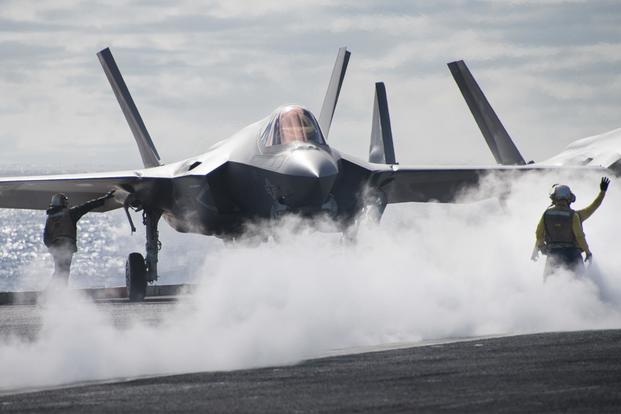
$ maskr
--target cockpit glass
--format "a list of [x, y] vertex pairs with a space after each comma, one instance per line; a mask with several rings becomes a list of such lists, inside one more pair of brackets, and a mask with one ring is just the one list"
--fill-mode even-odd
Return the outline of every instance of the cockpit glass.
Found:
[[296, 106], [288, 106], [278, 112], [268, 126], [264, 136], [264, 146], [282, 145], [297, 142], [306, 142], [318, 144], [325, 144], [324, 140], [317, 122], [313, 115], [306, 109]]

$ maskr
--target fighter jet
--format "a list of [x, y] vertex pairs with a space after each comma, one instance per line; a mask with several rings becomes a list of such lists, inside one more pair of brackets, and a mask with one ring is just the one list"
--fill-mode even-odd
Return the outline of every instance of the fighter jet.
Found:
[[346, 47], [339, 50], [318, 120], [306, 106], [290, 105], [278, 107], [263, 119], [248, 126], [210, 148], [206, 153], [171, 164], [163, 164], [110, 51], [107, 47], [97, 54], [137, 143], [145, 168], [119, 172], [0, 178], [0, 208], [33, 209], [46, 209], [53, 194], [65, 193], [73, 204], [77, 204], [115, 190], [115, 199], [108, 199], [100, 211], [124, 208], [134, 230], [129, 209], [142, 212], [146, 233], [146, 257], [137, 252], [129, 254], [126, 264], [126, 279], [130, 300], [141, 300], [145, 294], [147, 283], [156, 281], [159, 249], [158, 224], [162, 217], [175, 230], [233, 239], [243, 233], [247, 224], [259, 220], [277, 220], [285, 214], [296, 214], [306, 217], [329, 217], [339, 231], [345, 231], [356, 223], [356, 219], [364, 210], [375, 209], [378, 220], [387, 204], [407, 202], [455, 202], [466, 187], [475, 186], [486, 173], [533, 170], [541, 167], [525, 165], [509, 165], [478, 167], [403, 167], [396, 162], [385, 88], [381, 82], [376, 84], [369, 161], [360, 160], [336, 150], [328, 144], [328, 136], [350, 55]]

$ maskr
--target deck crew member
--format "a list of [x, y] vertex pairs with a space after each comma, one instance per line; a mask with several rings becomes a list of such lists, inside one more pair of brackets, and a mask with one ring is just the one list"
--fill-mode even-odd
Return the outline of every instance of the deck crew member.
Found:
[[106, 194], [102, 197], [89, 201], [81, 205], [68, 208], [68, 197], [64, 194], [56, 194], [52, 197], [50, 205], [46, 212], [47, 218], [43, 236], [44, 243], [48, 248], [54, 260], [55, 268], [51, 283], [55, 286], [66, 286], [69, 276], [73, 254], [77, 251], [77, 222], [83, 215], [96, 208], [103, 206], [106, 200], [113, 196], [114, 190]]
[[547, 259], [544, 274], [544, 278], [551, 274], [555, 268], [561, 266], [569, 269], [579, 274], [584, 271], [582, 252], [586, 253], [584, 262], [592, 260], [592, 254], [586, 241], [582, 223], [591, 216], [601, 204], [605, 196], [610, 180], [604, 176], [600, 183], [600, 192], [592, 203], [584, 209], [574, 211], [570, 206], [576, 198], [567, 185], [557, 185], [553, 186], [550, 196], [553, 204], [543, 213], [536, 230], [536, 244], [531, 257], [533, 261], [537, 261], [540, 251], [547, 255]]

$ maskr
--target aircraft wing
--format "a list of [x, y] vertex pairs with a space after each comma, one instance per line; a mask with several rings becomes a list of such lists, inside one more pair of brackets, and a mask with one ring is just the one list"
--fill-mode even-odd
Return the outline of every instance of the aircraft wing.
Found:
[[[526, 172], [559, 169], [567, 170], [567, 167], [549, 167], [533, 165], [519, 166], [464, 167], [402, 167], [398, 165], [382, 166], [372, 171], [368, 182], [372, 187], [381, 189], [385, 195], [387, 203], [416, 202], [434, 202], [451, 203], [458, 202], [468, 189], [476, 188], [482, 178], [490, 174], [498, 174], [509, 175]], [[474, 201], [467, 198], [465, 201]]]
[[[57, 193], [63, 193], [67, 195], [71, 206], [80, 204], [89, 200], [99, 197], [112, 190], [132, 192], [151, 190], [157, 180], [162, 178], [145, 176], [141, 171], [125, 171], [125, 172], [77, 174], [19, 177], [6, 177], [0, 178], [0, 208], [29, 209], [43, 210], [48, 208], [52, 196]], [[121, 207], [123, 205], [114, 199], [106, 200], [105, 205], [95, 211], [106, 211]]]

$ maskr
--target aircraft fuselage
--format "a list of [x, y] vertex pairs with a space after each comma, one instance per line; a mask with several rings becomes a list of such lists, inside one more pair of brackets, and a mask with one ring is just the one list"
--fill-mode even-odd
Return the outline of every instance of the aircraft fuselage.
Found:
[[[279, 114], [277, 109], [276, 114], [246, 128], [209, 152], [193, 160], [187, 160], [181, 163], [191, 169], [173, 180], [170, 197], [160, 198], [170, 200], [171, 204], [161, 206], [166, 221], [178, 231], [223, 236], [235, 235], [243, 231], [244, 223], [265, 219], [274, 219], [288, 213], [297, 214], [306, 217], [326, 216], [337, 221], [346, 221], [352, 218], [359, 203], [340, 202], [339, 185], [344, 180], [341, 156], [322, 140], [317, 142], [297, 141], [266, 146], [264, 137], [273, 126], [273, 118]], [[201, 166], [212, 166], [211, 151], [220, 153], [228, 152], [228, 160], [207, 175], [200, 175]], [[348, 197], [351, 198], [351, 187], [348, 187]], [[304, 113], [312, 117], [309, 111], [303, 109]], [[256, 145], [249, 145], [252, 140]]]

